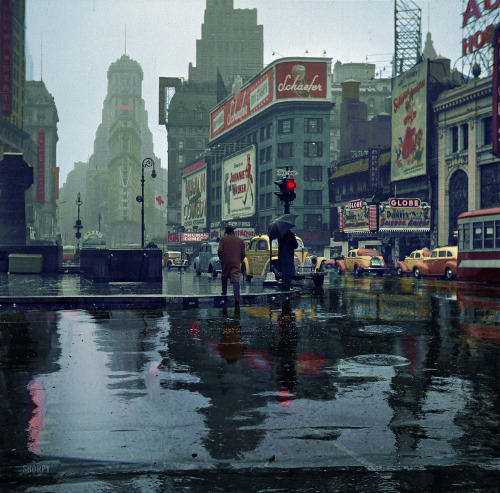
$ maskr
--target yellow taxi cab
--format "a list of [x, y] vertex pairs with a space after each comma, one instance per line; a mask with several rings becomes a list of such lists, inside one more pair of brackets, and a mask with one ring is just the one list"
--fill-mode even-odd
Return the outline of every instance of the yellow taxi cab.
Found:
[[365, 248], [361, 249], [352, 249], [345, 258], [336, 260], [339, 274], [346, 272], [352, 272], [356, 276], [365, 273], [375, 273], [379, 276], [382, 276], [386, 272], [387, 267], [381, 254], [378, 250]]
[[395, 266], [397, 275], [401, 276], [405, 273], [412, 273], [415, 265], [420, 262], [426, 257], [431, 257], [431, 251], [427, 248], [422, 249], [416, 250], [410, 253], [410, 255], [405, 257], [404, 261], [398, 261]]
[[448, 280], [453, 279], [457, 273], [457, 264], [458, 246], [447, 246], [434, 249], [429, 257], [424, 258], [422, 261], [414, 265], [412, 273], [416, 278], [425, 277], [442, 277]]
[[[260, 277], [265, 276], [270, 272], [279, 273], [278, 250], [278, 240], [274, 239], [270, 242], [268, 235], [263, 234], [254, 237], [250, 240], [246, 249], [246, 256], [242, 264], [241, 271], [243, 279], [250, 280], [254, 277]], [[311, 255], [307, 251], [301, 238], [296, 237], [298, 245], [294, 253], [294, 258], [296, 274], [295, 279], [300, 279], [311, 278], [317, 286], [323, 284], [324, 276], [324, 263], [327, 258]]]

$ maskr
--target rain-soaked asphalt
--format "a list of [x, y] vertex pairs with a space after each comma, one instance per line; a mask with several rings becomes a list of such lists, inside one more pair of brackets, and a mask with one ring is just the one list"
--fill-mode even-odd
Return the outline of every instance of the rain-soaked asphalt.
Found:
[[[306, 290], [290, 298], [249, 296], [267, 289], [257, 283], [243, 286], [244, 297], [239, 307], [229, 298], [226, 304], [195, 304], [187, 308], [174, 304], [133, 308], [96, 306], [55, 308], [49, 304], [12, 306], [0, 300], [0, 478], [0, 491], [83, 491], [226, 492], [267, 491], [279, 492], [380, 491], [500, 491], [500, 289], [464, 283], [406, 278], [358, 278], [329, 274], [322, 290]], [[167, 272], [162, 286], [156, 288], [127, 284], [92, 288], [73, 275], [56, 279], [0, 278], [0, 296], [75, 296], [75, 290], [84, 295], [118, 295], [140, 294], [183, 295], [196, 284], [200, 292], [218, 295], [221, 280], [189, 273]]]

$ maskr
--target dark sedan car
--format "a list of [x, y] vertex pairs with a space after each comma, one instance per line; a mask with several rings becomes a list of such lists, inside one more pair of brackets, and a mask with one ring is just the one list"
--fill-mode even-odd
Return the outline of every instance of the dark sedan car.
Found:
[[211, 273], [212, 277], [217, 277], [218, 274], [221, 273], [221, 266], [219, 258], [217, 253], [219, 244], [216, 242], [207, 242], [202, 245], [199, 255], [195, 258], [194, 263], [194, 268], [198, 277], [203, 272]]

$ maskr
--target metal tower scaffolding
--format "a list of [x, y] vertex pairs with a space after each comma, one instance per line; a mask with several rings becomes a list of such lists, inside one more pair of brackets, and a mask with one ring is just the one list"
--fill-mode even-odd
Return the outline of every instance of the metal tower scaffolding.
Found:
[[393, 66], [393, 77], [396, 77], [414, 66], [418, 61], [422, 52], [421, 45], [421, 9], [411, 0], [395, 0], [395, 46]]

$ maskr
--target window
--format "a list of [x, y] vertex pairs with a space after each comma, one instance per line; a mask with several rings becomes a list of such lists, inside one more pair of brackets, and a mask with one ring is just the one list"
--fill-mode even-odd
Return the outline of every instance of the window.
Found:
[[453, 127], [452, 130], [452, 152], [457, 152], [458, 150], [458, 127]]
[[268, 250], [267, 245], [267, 240], [261, 240], [263, 239], [259, 240], [258, 239], [257, 250], [262, 251], [262, 250], [266, 251]]
[[304, 157], [322, 157], [322, 142], [305, 142], [304, 145]]
[[322, 133], [323, 129], [323, 120], [320, 118], [306, 118], [305, 121], [304, 125], [304, 129], [305, 133]]
[[464, 224], [459, 226], [459, 249], [463, 251], [468, 251], [470, 247], [470, 225], [468, 224]]
[[285, 119], [283, 120], [279, 120], [278, 123], [278, 134], [282, 134], [293, 133], [293, 119]]
[[491, 116], [487, 118], [483, 119], [483, 128], [484, 136], [483, 142], [485, 146], [493, 144], [492, 143], [492, 121]]
[[483, 236], [482, 223], [473, 223], [473, 249], [482, 249], [483, 245], [482, 244]]
[[271, 124], [269, 124], [266, 126], [261, 128], [260, 131], [260, 140], [263, 141], [269, 139], [271, 136]]
[[488, 221], [484, 223], [484, 248], [493, 248], [494, 246], [494, 222], [492, 221]]
[[464, 150], [468, 150], [468, 124], [464, 124], [461, 126], [462, 132], [462, 149]]
[[495, 248], [500, 248], [500, 221], [495, 221]]
[[263, 163], [271, 161], [271, 158], [272, 146], [269, 146], [265, 148], [260, 150], [260, 162]]
[[272, 183], [272, 169], [270, 169], [266, 171], [266, 185], [271, 185]]
[[322, 167], [320, 166], [305, 166], [304, 169], [304, 181], [322, 181]]
[[322, 205], [322, 191], [320, 190], [305, 190], [304, 193], [304, 205]]
[[179, 140], [178, 143], [178, 149], [184, 149], [184, 142], [183, 140]]
[[265, 173], [267, 172], [263, 171], [260, 174], [260, 185], [261, 187], [265, 186], [265, 180], [266, 176]]
[[303, 218], [304, 230], [315, 230], [322, 229], [322, 215], [320, 214], [304, 214]]
[[293, 157], [293, 142], [288, 142], [286, 143], [279, 143], [278, 146], [278, 158], [288, 158]]

